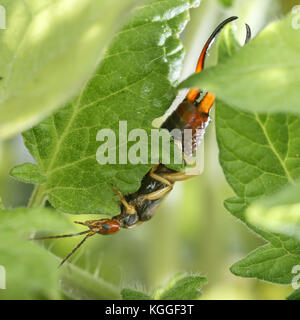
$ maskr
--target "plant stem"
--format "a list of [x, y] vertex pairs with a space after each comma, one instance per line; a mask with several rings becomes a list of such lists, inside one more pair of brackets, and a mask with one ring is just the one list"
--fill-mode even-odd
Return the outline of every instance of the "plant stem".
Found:
[[111, 284], [100, 278], [96, 277], [84, 270], [79, 268], [72, 264], [67, 264], [60, 268], [60, 286], [63, 293], [67, 296], [73, 299], [78, 300], [112, 300], [121, 299], [120, 294], [120, 290], [115, 286]]
[[44, 206], [46, 198], [45, 187], [45, 185], [36, 185], [35, 187], [28, 203], [28, 208], [30, 208], [40, 206]]

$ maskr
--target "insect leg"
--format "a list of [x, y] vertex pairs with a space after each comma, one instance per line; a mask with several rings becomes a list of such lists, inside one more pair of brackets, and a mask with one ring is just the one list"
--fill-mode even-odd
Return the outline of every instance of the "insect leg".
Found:
[[173, 189], [173, 184], [167, 179], [163, 177], [159, 174], [156, 174], [155, 172], [159, 166], [159, 164], [153, 166], [149, 174], [151, 178], [164, 184], [167, 185], [167, 186], [160, 189], [156, 191], [146, 194], [139, 196], [140, 199], [147, 200], [155, 200], [159, 199], [163, 197]]
[[155, 180], [156, 180], [171, 187], [171, 188], [173, 187], [171, 183], [166, 179], [162, 177], [162, 176], [155, 173], [155, 172], [159, 165], [155, 165], [151, 170], [149, 175]]
[[162, 176], [165, 180], [166, 179], [171, 182], [174, 182], [187, 180], [191, 178], [195, 177], [195, 175], [188, 175], [187, 173], [183, 172], [174, 172], [172, 173], [166, 173], [162, 174]]
[[120, 200], [124, 206], [126, 210], [127, 215], [128, 214], [136, 214], [136, 210], [135, 207], [129, 204], [128, 203], [125, 198], [118, 189], [113, 186], [114, 191], [117, 193], [120, 199]]
[[147, 194], [139, 196], [140, 199], [147, 200], [157, 200], [164, 197], [167, 194], [173, 189], [172, 185], [165, 187], [154, 192]]

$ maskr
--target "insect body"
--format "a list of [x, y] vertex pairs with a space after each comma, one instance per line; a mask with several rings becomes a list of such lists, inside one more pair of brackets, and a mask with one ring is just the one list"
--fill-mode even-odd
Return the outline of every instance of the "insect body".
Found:
[[[115, 190], [120, 199], [120, 214], [117, 215], [110, 219], [91, 220], [83, 222], [74, 222], [88, 227], [88, 230], [79, 233], [66, 235], [35, 238], [36, 240], [45, 239], [71, 237], [86, 234], [83, 239], [61, 263], [61, 265], [84, 243], [86, 239], [96, 234], [109, 235], [116, 233], [122, 228], [132, 228], [142, 223], [151, 219], [156, 211], [157, 207], [162, 200], [172, 189], [175, 182], [188, 179], [194, 176], [172, 170], [162, 164], [158, 164], [153, 167], [145, 176], [142, 181], [139, 190], [135, 193], [124, 196], [116, 189]], [[191, 144], [187, 149], [191, 155], [198, 146], [200, 140], [198, 134], [199, 130], [204, 134], [206, 128], [209, 122], [209, 112], [215, 101], [215, 96], [210, 92], [206, 92], [195, 89], [190, 89], [186, 97], [182, 102], [163, 124], [162, 127], [170, 131], [176, 128], [183, 132], [184, 129], [191, 129], [193, 138]], [[205, 58], [210, 46], [217, 35], [227, 23], [237, 19], [237, 17], [230, 17], [221, 23], [212, 34], [206, 43], [202, 51], [197, 64], [196, 72], [201, 72], [204, 67]], [[250, 39], [251, 35], [250, 29], [247, 24], [247, 35], [246, 42]], [[190, 154], [184, 154], [185, 160]], [[176, 144], [176, 137], [174, 136], [174, 141]]]

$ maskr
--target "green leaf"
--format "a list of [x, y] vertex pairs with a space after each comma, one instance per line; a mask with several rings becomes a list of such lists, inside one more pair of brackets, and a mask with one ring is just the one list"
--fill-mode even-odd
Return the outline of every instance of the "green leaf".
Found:
[[6, 138], [28, 128], [49, 114], [77, 92], [93, 71], [103, 49], [115, 29], [131, 7], [138, 0], [84, 0], [73, 0], [70, 4], [69, 0], [14, 1], [8, 0], [2, 0], [1, 5], [5, 7], [7, 15], [7, 30], [1, 30], [0, 41], [1, 52], [0, 57], [0, 138]]
[[57, 258], [50, 254], [43, 248], [34, 243], [27, 240], [29, 233], [39, 229], [53, 231], [70, 229], [70, 224], [62, 215], [53, 211], [39, 208], [40, 209], [20, 209], [0, 212], [0, 264], [5, 268], [6, 274], [6, 290], [0, 290], [0, 299], [56, 299], [60, 298], [60, 294], [58, 278], [58, 268]]
[[127, 288], [126, 288], [121, 291], [121, 295], [123, 300], [151, 300], [151, 297], [144, 293], [133, 289]]
[[[259, 248], [232, 266], [231, 270], [234, 274], [245, 277], [251, 277], [282, 284], [290, 284], [294, 276], [292, 272], [293, 267], [300, 263], [300, 242], [290, 237], [269, 232], [250, 223], [245, 218], [245, 212], [248, 206], [255, 201], [265, 197], [273, 195], [285, 186], [292, 184], [300, 177], [300, 160], [299, 156], [300, 142], [298, 138], [300, 134], [300, 117], [287, 114], [266, 114], [248, 113], [232, 107], [218, 99], [216, 110], [216, 127], [220, 162], [227, 180], [237, 196], [226, 201], [225, 206], [233, 215], [245, 223], [252, 230], [269, 242], [266, 246]], [[239, 54], [243, 49], [233, 55]]]
[[233, 215], [244, 223], [253, 231], [270, 243], [265, 246], [259, 248], [252, 252], [245, 258], [239, 261], [232, 266], [230, 270], [236, 275], [238, 276], [254, 278], [271, 282], [283, 284], [290, 284], [295, 276], [292, 272], [294, 266], [300, 264], [300, 242], [290, 237], [268, 232], [261, 229], [256, 226], [249, 223], [245, 218], [245, 212], [248, 204], [242, 198], [232, 198], [225, 201], [225, 206]]
[[300, 117], [284, 114], [276, 114], [272, 115], [264, 114], [251, 114], [232, 108], [218, 100], [216, 118], [218, 139], [220, 150], [220, 160], [228, 181], [238, 196], [252, 201], [264, 195], [272, 194], [286, 184], [291, 183], [300, 176], [300, 158], [298, 153], [300, 149], [300, 143], [298, 137], [300, 133], [299, 125], [300, 123]]
[[288, 251], [284, 246], [280, 247], [276, 247], [271, 244], [259, 248], [251, 253], [245, 258], [234, 264], [230, 269], [232, 273], [239, 276], [253, 278], [255, 277], [261, 280], [269, 281], [281, 284], [291, 284], [292, 281], [295, 275], [291, 273], [293, 266], [300, 264], [300, 257], [299, 242], [298, 245], [298, 254], [294, 254]]
[[279, 233], [287, 236], [294, 237], [300, 240], [300, 205], [299, 201], [300, 187], [299, 181], [296, 185], [288, 186], [274, 195], [261, 201], [257, 202], [250, 206], [246, 213], [246, 217], [249, 222], [267, 231], [272, 232]]
[[10, 175], [17, 180], [22, 181], [28, 183], [42, 184], [46, 182], [47, 178], [43, 175], [41, 173], [38, 166], [36, 164], [30, 163], [25, 163], [15, 167], [10, 171]]
[[[220, 162], [227, 180], [239, 198], [226, 201], [226, 207], [238, 218], [245, 222], [245, 211], [248, 205], [262, 197], [274, 194], [284, 186], [291, 183], [300, 176], [299, 168], [300, 160], [295, 155], [300, 148], [298, 139], [300, 119], [294, 116], [286, 115], [262, 115], [245, 113], [237, 109], [231, 108], [218, 100], [216, 115], [217, 136], [220, 152]], [[289, 284], [293, 277], [291, 271], [294, 265], [300, 262], [300, 242], [291, 238], [270, 233], [247, 222], [249, 227], [272, 243], [266, 247], [261, 248], [236, 264], [231, 269], [234, 274], [246, 277], [256, 277], [260, 279], [278, 283]]]
[[262, 112], [287, 112], [300, 113], [300, 97], [299, 93], [300, 71], [299, 54], [300, 56], [300, 32], [291, 26], [295, 16], [288, 16], [282, 20], [270, 24], [256, 37], [249, 43], [230, 58], [214, 67], [205, 70], [190, 77], [181, 84], [179, 88], [188, 87], [205, 87], [214, 92], [219, 99], [231, 106], [235, 106], [244, 110]]
[[200, 289], [207, 283], [207, 279], [196, 275], [192, 275], [184, 274], [180, 273], [173, 277], [169, 283], [162, 289], [157, 290], [154, 295], [154, 300], [192, 300], [199, 299], [201, 293]]
[[300, 300], [300, 289], [296, 290], [291, 294], [291, 295], [287, 297], [287, 300]]
[[81, 94], [65, 107], [40, 124], [24, 134], [25, 144], [36, 160], [43, 175], [47, 176], [46, 192], [52, 205], [62, 211], [76, 213], [100, 213], [112, 216], [119, 213], [118, 198], [112, 187], [111, 183], [124, 194], [134, 193], [139, 187], [141, 180], [150, 168], [152, 164], [114, 164], [100, 165], [96, 160], [97, 149], [101, 143], [95, 141], [99, 129], [110, 128], [119, 136], [119, 121], [127, 121], [127, 130], [138, 128], [150, 132], [153, 120], [163, 115], [171, 104], [176, 95], [176, 85], [180, 74], [183, 56], [183, 48], [178, 36], [189, 20], [189, 8], [197, 5], [199, 1], [185, 0], [154, 0], [137, 9], [131, 19], [115, 37], [95, 75], [82, 89]]

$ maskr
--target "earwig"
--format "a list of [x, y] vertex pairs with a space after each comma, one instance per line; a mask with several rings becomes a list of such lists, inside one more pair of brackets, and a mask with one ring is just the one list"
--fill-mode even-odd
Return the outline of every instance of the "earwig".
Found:
[[[96, 234], [107, 235], [111, 235], [116, 233], [122, 228], [129, 229], [151, 219], [154, 215], [159, 204], [172, 189], [175, 182], [188, 179], [194, 176], [185, 173], [172, 170], [161, 164], [157, 164], [145, 175], [137, 192], [124, 196], [115, 188], [113, 188], [119, 197], [120, 201], [120, 214], [117, 215], [110, 219], [91, 220], [83, 222], [74, 221], [74, 223], [83, 225], [89, 229], [82, 232], [71, 234], [43, 237], [37, 237], [33, 240], [53, 239], [85, 235], [79, 244], [62, 260], [60, 266], [64, 264], [82, 245], [88, 238]], [[197, 129], [201, 129], [204, 133], [209, 121], [209, 114], [211, 109], [215, 102], [215, 97], [213, 93], [209, 92], [204, 92], [196, 88], [191, 88], [182, 102], [172, 114], [166, 120], [161, 127], [170, 130], [177, 128], [182, 131], [185, 129], [191, 129], [195, 137], [191, 147], [191, 153], [195, 151], [199, 143], [196, 136]], [[204, 68], [205, 60], [209, 49], [213, 42], [224, 26], [238, 18], [234, 16], [223, 21], [213, 32], [205, 44], [198, 60], [195, 72], [201, 72]], [[246, 44], [251, 38], [251, 28], [246, 24]], [[177, 137], [173, 137], [175, 141]]]

